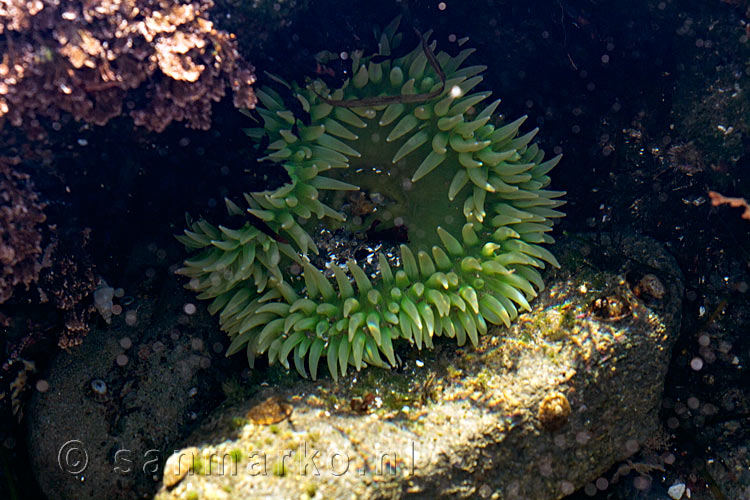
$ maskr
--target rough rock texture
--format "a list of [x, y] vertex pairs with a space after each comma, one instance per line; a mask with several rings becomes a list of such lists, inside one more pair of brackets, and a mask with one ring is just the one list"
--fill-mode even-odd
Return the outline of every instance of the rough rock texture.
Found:
[[223, 354], [223, 334], [212, 329], [205, 312], [195, 310], [177, 282], [170, 277], [164, 251], [142, 249], [128, 260], [128, 282], [134, 282], [139, 275], [143, 285], [137, 290], [125, 290], [125, 295], [114, 300], [123, 311], [111, 318], [111, 325], [93, 329], [83, 344], [72, 350], [58, 353], [47, 372], [36, 381], [36, 391], [27, 408], [28, 446], [34, 473], [43, 492], [50, 499], [132, 499], [152, 497], [161, 476], [159, 468], [171, 451], [171, 444], [186, 435], [202, 413], [216, 405], [221, 389], [217, 378], [227, 371]]
[[[270, 383], [249, 400], [221, 407], [184, 444], [183, 459], [172, 458], [158, 500], [192, 498], [433, 498], [438, 494], [451, 498], [556, 499], [571, 493], [621, 459], [633, 455], [657, 429], [661, 392], [672, 346], [679, 329], [682, 290], [681, 274], [673, 259], [654, 241], [638, 237], [574, 237], [554, 248], [564, 268], [547, 276], [548, 289], [534, 302], [533, 312], [521, 315], [509, 331], [485, 336], [478, 350], [443, 344], [434, 352], [401, 352], [404, 367], [397, 372], [370, 369], [333, 384], [330, 380], [292, 383], [280, 368], [267, 374]], [[292, 416], [274, 424], [288, 413], [284, 401], [292, 407]]]
[[161, 132], [170, 122], [185, 120], [191, 128], [206, 129], [210, 126], [211, 102], [221, 100], [227, 88], [232, 89], [235, 107], [252, 107], [256, 101], [251, 86], [255, 82], [254, 69], [239, 56], [234, 35], [217, 29], [207, 14], [213, 4], [211, 0], [179, 1], [153, 0], [121, 1], [4, 0], [0, 5], [0, 123], [6, 118], [15, 126], [25, 125], [30, 129], [39, 129], [38, 115], [57, 118], [61, 110], [72, 113], [75, 118], [99, 125], [122, 113], [124, 104], [137, 124]]
[[0, 305], [10, 298], [16, 285], [23, 285], [27, 288], [37, 281], [41, 267], [42, 242], [41, 225], [46, 219], [43, 209], [44, 205], [34, 191], [28, 175], [17, 171], [12, 166], [14, 161], [0, 157]]
[[95, 274], [95, 268], [90, 255], [90, 229], [85, 229], [79, 232], [72, 231], [65, 233], [55, 230], [52, 236], [52, 240], [45, 250], [45, 267], [40, 274], [38, 292], [41, 304], [49, 303], [53, 305], [62, 321], [64, 327], [58, 332], [57, 346], [66, 349], [80, 345], [90, 329], [90, 322], [95, 312], [92, 295], [99, 281]]
[[[13, 432], [13, 424], [21, 421], [24, 415], [23, 407], [33, 386], [33, 375], [37, 370], [37, 363], [45, 364], [59, 348], [68, 349], [81, 344], [97, 315], [91, 295], [98, 281], [89, 253], [89, 231], [76, 231], [71, 228], [60, 228], [52, 224], [37, 228], [21, 225], [22, 220], [29, 221], [44, 214], [23, 202], [18, 202], [7, 212], [24, 214], [11, 224], [0, 228], [0, 242], [4, 233], [14, 235], [9, 240], [19, 255], [24, 255], [17, 249], [34, 250], [43, 241], [44, 251], [39, 255], [35, 252], [27, 253], [22, 266], [17, 264], [6, 277], [30, 276], [34, 272], [33, 286], [16, 287], [14, 295], [0, 306], [0, 441]], [[0, 212], [7, 208], [0, 206]], [[0, 285], [4, 282], [0, 275]]]
[[675, 139], [669, 150], [673, 166], [679, 171], [688, 175], [695, 175], [705, 171], [711, 187], [721, 191], [728, 196], [743, 195], [747, 193], [729, 191], [742, 185], [741, 174], [743, 156], [747, 154], [746, 139], [750, 131], [750, 102], [745, 91], [747, 86], [748, 58], [750, 51], [745, 21], [740, 4], [748, 4], [743, 2], [724, 2], [738, 5], [737, 16], [715, 4], [699, 3], [699, 8], [681, 16], [682, 23], [676, 30], [674, 53], [680, 55], [675, 74], [673, 105], [671, 110], [672, 132]]

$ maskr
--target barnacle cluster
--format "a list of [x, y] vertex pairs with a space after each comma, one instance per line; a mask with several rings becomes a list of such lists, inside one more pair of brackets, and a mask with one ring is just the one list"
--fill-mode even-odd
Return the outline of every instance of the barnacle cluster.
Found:
[[4, 117], [14, 125], [38, 126], [37, 115], [56, 118], [62, 110], [72, 113], [75, 118], [99, 125], [121, 114], [124, 103], [137, 124], [159, 132], [173, 121], [185, 120], [190, 127], [204, 129], [210, 126], [211, 102], [220, 100], [230, 87], [236, 107], [252, 107], [256, 101], [251, 86], [255, 80], [253, 69], [239, 54], [234, 35], [217, 29], [208, 15], [212, 0], [175, 1], [159, 0], [102, 0], [94, 2], [75, 0], [3, 0], [0, 4], [0, 125]]
[[[352, 54], [352, 77], [339, 88], [330, 90], [322, 80], [309, 80], [304, 87], [275, 79], [286, 98], [268, 86], [257, 91], [262, 127], [246, 131], [250, 137], [267, 146], [267, 159], [283, 166], [291, 181], [276, 190], [245, 194], [246, 210], [226, 199], [229, 214], [249, 214], [243, 227], [215, 226], [204, 220], [188, 221], [190, 228], [177, 238], [188, 248], [201, 251], [177, 272], [191, 278], [187, 286], [199, 293], [198, 298], [212, 300], [209, 309], [232, 339], [228, 355], [244, 349], [251, 365], [261, 352], [288, 368], [290, 355], [299, 374], [317, 377], [319, 360], [325, 358], [332, 377], [345, 374], [349, 366], [396, 366], [395, 342], [431, 347], [436, 336], [454, 338], [459, 345], [476, 342], [491, 324], [507, 326], [544, 286], [539, 270], [559, 263], [542, 244], [554, 242], [550, 234], [563, 192], [544, 189], [551, 183], [547, 174], [558, 162], [560, 156], [544, 161], [544, 152], [532, 142], [537, 130], [518, 135], [524, 118], [507, 122], [495, 112], [500, 100], [484, 105], [491, 92], [473, 92], [486, 66], [462, 64], [475, 50], [466, 48], [454, 57], [443, 51], [435, 54], [436, 42], [428, 43], [427, 33], [418, 47], [402, 57], [390, 56], [402, 38], [395, 20], [380, 34], [379, 53], [365, 58], [359, 51]], [[395, 259], [379, 253], [374, 271], [353, 259], [342, 265], [315, 266], [308, 257], [319, 252], [315, 237], [322, 228], [365, 229], [374, 225], [405, 228], [409, 243], [400, 245]], [[360, 191], [380, 203], [363, 217], [346, 217], [346, 193]]]

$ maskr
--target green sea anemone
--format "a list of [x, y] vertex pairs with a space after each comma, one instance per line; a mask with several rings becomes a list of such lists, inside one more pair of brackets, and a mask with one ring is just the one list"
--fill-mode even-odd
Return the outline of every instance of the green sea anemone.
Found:
[[[346, 374], [348, 366], [396, 366], [394, 346], [398, 341], [431, 348], [435, 336], [453, 337], [460, 346], [468, 339], [475, 346], [490, 324], [509, 326], [521, 309], [530, 310], [529, 302], [545, 286], [539, 271], [547, 265], [559, 266], [553, 255], [540, 244], [554, 242], [549, 234], [564, 192], [545, 190], [551, 181], [547, 174], [559, 161], [559, 156], [543, 162], [544, 152], [532, 141], [538, 129], [518, 136], [525, 117], [507, 122], [495, 112], [500, 100], [484, 105], [491, 92], [471, 92], [481, 81], [485, 66], [462, 66], [474, 49], [465, 49], [455, 56], [435, 50], [426, 33], [420, 45], [402, 57], [390, 56], [402, 38], [395, 20], [381, 33], [378, 53], [364, 58], [361, 52], [351, 53], [352, 75], [341, 87], [330, 91], [321, 79], [309, 80], [304, 87], [275, 79], [286, 98], [267, 86], [257, 91], [262, 127], [245, 131], [252, 139], [267, 146], [265, 159], [281, 164], [291, 180], [276, 190], [245, 194], [247, 210], [226, 199], [228, 213], [247, 217], [242, 228], [217, 227], [204, 220], [188, 221], [189, 229], [177, 237], [188, 249], [201, 251], [177, 272], [191, 278], [186, 287], [199, 292], [199, 299], [212, 299], [209, 309], [232, 339], [227, 356], [244, 348], [251, 366], [259, 353], [288, 368], [290, 355], [299, 374], [316, 378], [321, 357], [325, 357], [332, 377]], [[402, 244], [373, 244], [364, 258], [353, 256], [341, 267], [330, 240], [346, 235], [372, 234], [375, 227], [380, 235], [393, 228], [402, 234]]]

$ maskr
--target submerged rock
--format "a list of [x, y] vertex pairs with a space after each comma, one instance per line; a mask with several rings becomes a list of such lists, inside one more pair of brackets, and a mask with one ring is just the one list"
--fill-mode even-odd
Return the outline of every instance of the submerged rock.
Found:
[[222, 363], [227, 363], [222, 353], [226, 346], [213, 348], [213, 343], [225, 337], [220, 331], [201, 327], [210, 323], [204, 309], [189, 316], [183, 312], [189, 296], [167, 273], [166, 265], [150, 262], [137, 254], [127, 261], [142, 282], [132, 302], [104, 328], [94, 328], [82, 346], [57, 354], [45, 376], [46, 390], [36, 392], [28, 406], [28, 445], [32, 469], [44, 494], [49, 500], [114, 499], [150, 498], [156, 490], [166, 460], [173, 453], [173, 444], [188, 434], [199, 418], [218, 403], [221, 392]]
[[[672, 346], [679, 331], [683, 278], [674, 260], [658, 243], [644, 237], [573, 237], [555, 247], [564, 269], [547, 274], [547, 288], [534, 303], [532, 312], [520, 315], [509, 330], [499, 330], [482, 338], [479, 349], [456, 349], [452, 341], [436, 342], [435, 352], [402, 351], [403, 367], [393, 372], [371, 368], [338, 381], [288, 383], [297, 375], [272, 370], [267, 374], [271, 383], [250, 400], [222, 406], [183, 444], [199, 464], [177, 482], [170, 479], [157, 495], [158, 500], [185, 498], [433, 498], [439, 494], [458, 498], [557, 499], [573, 492], [618, 462], [632, 455], [657, 430], [661, 393]], [[270, 396], [290, 403], [294, 410], [289, 418], [268, 427], [245, 418], [249, 411]], [[647, 274], [659, 279], [665, 292], [644, 302], [632, 291]], [[272, 381], [281, 374], [286, 383]]]

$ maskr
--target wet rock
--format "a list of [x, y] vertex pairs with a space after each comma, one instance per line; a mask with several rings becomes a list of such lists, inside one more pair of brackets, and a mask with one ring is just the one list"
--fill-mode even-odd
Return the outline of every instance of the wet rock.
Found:
[[[742, 167], [742, 158], [746, 155], [744, 140], [750, 130], [750, 104], [745, 93], [740, 91], [741, 77], [746, 74], [748, 50], [746, 27], [729, 12], [704, 3], [698, 9], [683, 19], [683, 24], [677, 29], [674, 50], [678, 57], [671, 114], [674, 125], [672, 134], [678, 139], [670, 150], [670, 163], [677, 171], [689, 176], [699, 175], [712, 188], [731, 186], [733, 180]], [[712, 47], [715, 42], [718, 47]]]
[[[434, 351], [401, 350], [402, 368], [392, 371], [370, 368], [339, 381], [296, 382], [297, 376], [278, 367], [267, 372], [268, 386], [250, 400], [219, 408], [182, 445], [196, 446], [206, 458], [202, 474], [187, 475], [174, 489], [161, 488], [157, 500], [188, 498], [195, 492], [224, 491], [232, 498], [434, 498], [439, 493], [454, 498], [559, 499], [594, 480], [614, 464], [635, 454], [659, 428], [658, 418], [663, 384], [672, 346], [678, 333], [683, 290], [681, 273], [672, 257], [655, 241], [637, 236], [599, 237], [574, 237], [554, 247], [564, 269], [546, 274], [547, 289], [534, 302], [532, 312], [521, 315], [509, 330], [499, 329], [483, 338], [478, 349], [456, 347], [453, 342], [438, 340]], [[269, 396], [286, 399], [294, 410], [288, 419], [266, 427], [243, 418]], [[644, 302], [635, 295], [625, 277], [634, 268], [657, 274], [665, 289], [660, 301]], [[601, 318], [590, 305], [602, 297], [617, 297], [628, 306], [628, 314]], [[359, 407], [365, 397], [369, 402], [366, 413]]]
[[[198, 418], [216, 405], [222, 396], [220, 377], [225, 371], [220, 367], [226, 362], [222, 352], [204, 348], [224, 338], [217, 329], [203, 329], [198, 327], [210, 323], [204, 308], [190, 316], [184, 315], [183, 306], [191, 299], [174, 279], [143, 280], [144, 286], [134, 291], [134, 300], [121, 315], [112, 317], [112, 323], [93, 330], [81, 346], [58, 354], [44, 377], [49, 386], [45, 392], [37, 391], [28, 405], [28, 445], [34, 473], [44, 494], [51, 500], [110, 499], [150, 498], [163, 477], [162, 466], [173, 451], [173, 444], [189, 433]], [[163, 265], [149, 268], [166, 277], [169, 270]], [[137, 256], [130, 259], [131, 263], [143, 264], [144, 260]], [[191, 398], [191, 389], [197, 389]]]

